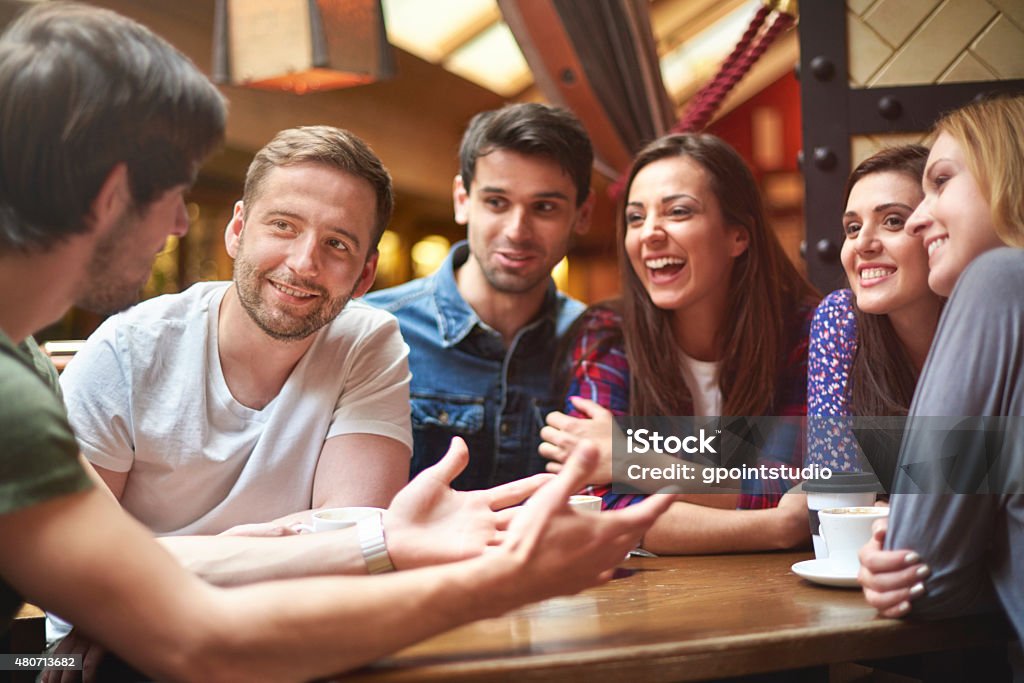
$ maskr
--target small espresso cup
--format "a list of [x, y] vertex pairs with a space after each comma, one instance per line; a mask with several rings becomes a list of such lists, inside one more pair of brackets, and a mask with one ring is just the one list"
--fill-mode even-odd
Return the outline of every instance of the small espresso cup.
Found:
[[340, 508], [327, 508], [315, 511], [312, 516], [312, 525], [300, 524], [295, 527], [304, 532], [320, 532], [347, 528], [354, 526], [362, 519], [383, 513], [384, 509], [373, 507], [342, 507]]
[[602, 508], [602, 498], [598, 496], [588, 495], [572, 495], [569, 499], [569, 505], [576, 510], [582, 510], [600, 512]]
[[860, 568], [858, 553], [861, 547], [870, 540], [874, 521], [888, 516], [889, 509], [885, 507], [864, 507], [825, 508], [819, 512], [821, 537], [828, 550], [828, 561], [834, 571], [845, 576], [855, 576]]
[[804, 481], [801, 489], [807, 494], [808, 516], [814, 551], [816, 559], [823, 560], [829, 558], [829, 552], [820, 535], [819, 513], [822, 509], [852, 507], [871, 507], [876, 499], [876, 494], [882, 491], [877, 477], [872, 473], [835, 472], [828, 478]]

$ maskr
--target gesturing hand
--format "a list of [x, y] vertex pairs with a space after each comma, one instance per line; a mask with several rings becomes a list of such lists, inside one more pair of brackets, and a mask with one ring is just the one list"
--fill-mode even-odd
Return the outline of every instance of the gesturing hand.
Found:
[[561, 412], [551, 412], [546, 418], [546, 426], [541, 429], [540, 435], [543, 441], [538, 449], [541, 456], [551, 460], [547, 466], [547, 470], [556, 473], [560, 471], [572, 450], [584, 439], [590, 441], [597, 449], [597, 460], [589, 481], [584, 483], [597, 485], [606, 484], [612, 481], [612, 437], [614, 426], [614, 417], [611, 412], [596, 402], [580, 397], [571, 397], [570, 402], [586, 417], [582, 418], [573, 417]]
[[80, 633], [77, 629], [73, 629], [54, 649], [52, 654], [56, 656], [78, 654], [82, 656], [82, 671], [49, 669], [44, 672], [40, 680], [44, 683], [90, 683], [96, 680], [97, 667], [107, 652], [105, 648]]
[[875, 521], [872, 538], [858, 551], [861, 567], [858, 574], [858, 581], [862, 587], [867, 602], [877, 610], [882, 617], [903, 617], [911, 610], [911, 601], [925, 592], [923, 581], [930, 573], [928, 566], [922, 563], [919, 555], [915, 552], [904, 550], [886, 551], [882, 549], [887, 529], [887, 520], [882, 519]]
[[529, 499], [509, 525], [505, 540], [492, 551], [497, 558], [510, 561], [509, 571], [514, 580], [499, 581], [501, 595], [494, 594], [498, 607], [505, 607], [502, 597], [510, 604], [521, 604], [525, 595], [533, 600], [573, 593], [609, 580], [616, 565], [620, 563], [662, 512], [671, 504], [673, 496], [653, 494], [640, 503], [621, 510], [599, 512], [577, 511], [568, 506], [567, 498], [591, 478], [598, 457], [596, 447], [584, 440], [576, 448], [557, 477], [544, 485]]
[[460, 560], [479, 555], [488, 545], [498, 543], [516, 511], [510, 507], [519, 504], [553, 476], [541, 474], [485, 490], [471, 491], [457, 491], [451, 488], [451, 483], [467, 465], [469, 456], [465, 442], [457, 437], [452, 440], [449, 450], [439, 462], [422, 472], [397, 494], [383, 517], [388, 551], [396, 568], [405, 569]]

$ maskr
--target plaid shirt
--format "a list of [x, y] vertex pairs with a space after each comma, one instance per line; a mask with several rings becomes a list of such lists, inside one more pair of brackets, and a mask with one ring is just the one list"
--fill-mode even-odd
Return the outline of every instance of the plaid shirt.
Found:
[[[582, 396], [598, 403], [617, 415], [626, 415], [629, 411], [629, 364], [625, 353], [621, 329], [621, 317], [616, 312], [602, 308], [591, 308], [583, 315], [571, 355], [573, 377], [567, 396]], [[788, 330], [786, 361], [778, 376], [772, 416], [806, 416], [807, 354], [808, 333], [814, 306], [801, 306], [793, 312]], [[764, 458], [758, 462], [770, 467], [802, 467], [804, 439], [802, 429], [789, 429], [787, 423], [763, 450]], [[748, 480], [744, 484], [738, 507], [742, 509], [762, 509], [776, 506], [782, 495], [796, 482], [782, 479]], [[642, 495], [613, 493], [610, 485], [588, 487], [587, 493], [602, 496], [604, 509], [622, 508], [642, 500]], [[565, 411], [575, 417], [584, 417], [567, 400]]]

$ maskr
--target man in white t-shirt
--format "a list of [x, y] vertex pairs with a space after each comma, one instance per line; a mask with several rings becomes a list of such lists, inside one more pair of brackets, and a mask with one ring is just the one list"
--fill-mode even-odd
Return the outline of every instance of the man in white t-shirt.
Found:
[[308, 519], [310, 509], [339, 506], [386, 506], [408, 478], [411, 447], [407, 350], [394, 317], [349, 299], [362, 295], [372, 284], [377, 262], [377, 242], [391, 216], [393, 202], [389, 174], [366, 144], [344, 130], [322, 126], [284, 130], [256, 155], [248, 171], [243, 198], [225, 232], [227, 251], [235, 260], [233, 282], [200, 283], [179, 294], [157, 297], [104, 322], [61, 377], [69, 416], [83, 452], [125, 509], [159, 535], [217, 534], [241, 524], [272, 523], [275, 529]]
[[[226, 585], [304, 576], [388, 571], [450, 562], [479, 554], [508, 523], [511, 515], [497, 510], [521, 502], [544, 481], [538, 477], [479, 492], [457, 493], [448, 486], [469, 461], [465, 446], [456, 442], [441, 465], [409, 485], [389, 504], [408, 479], [411, 448], [408, 353], [394, 316], [351, 299], [366, 292], [375, 276], [378, 241], [392, 214], [391, 177], [364, 142], [338, 128], [318, 126], [284, 130], [256, 155], [248, 171], [244, 193], [225, 232], [227, 251], [235, 261], [233, 282], [198, 283], [182, 293], [152, 299], [105, 321], [60, 378], [70, 421], [82, 452], [124, 508], [161, 538], [161, 543], [188, 568], [211, 583]], [[358, 530], [290, 539], [245, 537], [292, 535], [291, 525], [309, 520], [310, 509], [340, 506], [388, 507], [382, 515], [360, 522]], [[91, 661], [103, 652], [77, 633], [62, 643], [60, 652], [85, 652]], [[68, 633], [69, 626], [51, 618], [47, 631], [51, 641]]]

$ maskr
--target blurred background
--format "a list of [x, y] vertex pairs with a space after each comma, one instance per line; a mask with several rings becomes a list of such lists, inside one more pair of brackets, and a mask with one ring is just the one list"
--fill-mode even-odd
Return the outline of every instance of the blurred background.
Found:
[[[226, 145], [206, 162], [187, 201], [191, 230], [182, 240], [171, 239], [156, 263], [144, 297], [179, 291], [197, 281], [231, 278], [231, 262], [224, 251], [223, 232], [253, 154], [282, 128], [323, 123], [346, 128], [368, 141], [393, 174], [397, 203], [395, 216], [381, 243], [376, 287], [388, 287], [432, 272], [465, 230], [453, 221], [451, 191], [461, 133], [474, 113], [518, 101], [543, 101], [570, 106], [584, 122], [597, 147], [594, 181], [598, 204], [592, 230], [578, 240], [554, 274], [559, 287], [587, 303], [616, 295], [618, 284], [614, 238], [617, 207], [608, 190], [636, 148], [692, 112], [699, 92], [718, 79], [717, 104], [706, 118], [706, 130], [727, 139], [747, 160], [763, 190], [770, 222], [794, 262], [826, 291], [836, 279], [842, 181], [851, 166], [882, 145], [922, 139], [935, 109], [967, 99], [988, 82], [1018, 88], [1024, 75], [1024, 0], [810, 0], [799, 15], [796, 3], [753, 0], [178, 0], [100, 0], [92, 2], [139, 20], [183, 51], [206, 73], [219, 78], [230, 106]], [[100, 320], [75, 309], [40, 338], [85, 338]], [[745, 41], [751, 48], [726, 75], [721, 64]], [[25, 2], [0, 0], [0, 21], [6, 23]], [[331, 64], [303, 75], [310, 49]], [[816, 207], [805, 206], [805, 192], [826, 182], [829, 189], [814, 192]], [[813, 159], [807, 170], [822, 175], [816, 181], [804, 175], [800, 160]], [[857, 107], [867, 92], [871, 113], [859, 116]], [[354, 64], [355, 77], [328, 73], [345, 71], [345, 59]]]

